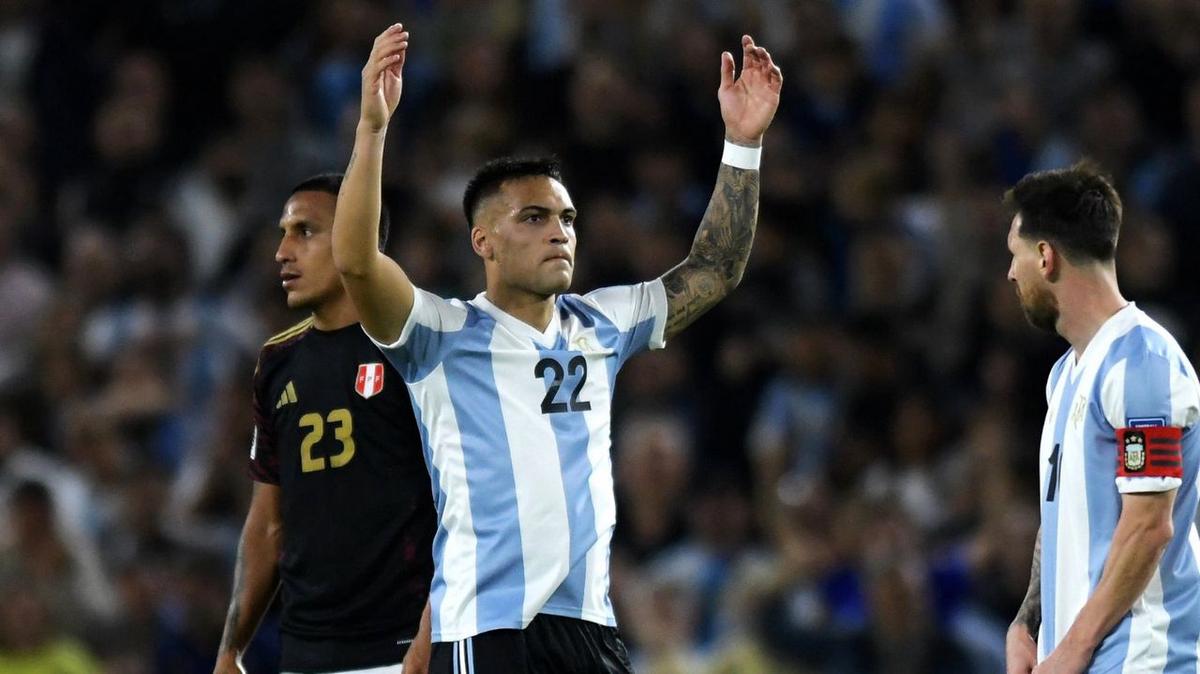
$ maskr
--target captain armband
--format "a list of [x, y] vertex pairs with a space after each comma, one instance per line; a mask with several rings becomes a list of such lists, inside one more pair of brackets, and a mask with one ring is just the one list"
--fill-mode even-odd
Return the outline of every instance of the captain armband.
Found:
[[1117, 429], [1116, 433], [1118, 457], [1117, 466], [1117, 477], [1139, 477], [1182, 478], [1182, 429], [1177, 427], [1135, 427]]

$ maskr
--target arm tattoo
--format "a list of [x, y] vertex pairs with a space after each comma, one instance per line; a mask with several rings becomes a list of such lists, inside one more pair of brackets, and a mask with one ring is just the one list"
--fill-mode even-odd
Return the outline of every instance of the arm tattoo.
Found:
[[738, 169], [721, 163], [715, 188], [694, 240], [688, 257], [662, 277], [668, 301], [668, 314], [665, 333], [668, 338], [673, 337], [722, 299], [740, 282], [750, 254], [757, 221], [759, 196], [759, 171]]
[[235, 643], [240, 639], [237, 634], [241, 617], [241, 596], [243, 589], [245, 572], [244, 567], [245, 558], [244, 541], [238, 544], [235, 566], [234, 580], [230, 604], [220, 644], [220, 652], [235, 650], [239, 650], [247, 645]]
[[1014, 622], [1024, 624], [1028, 629], [1031, 635], [1036, 639], [1042, 618], [1042, 602], [1040, 582], [1041, 576], [1041, 531], [1039, 530], [1032, 561], [1029, 587]]

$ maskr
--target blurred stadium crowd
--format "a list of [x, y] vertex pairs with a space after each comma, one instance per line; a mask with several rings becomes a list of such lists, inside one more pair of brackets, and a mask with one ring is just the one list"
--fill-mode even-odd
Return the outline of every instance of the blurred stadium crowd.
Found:
[[[465, 180], [481, 161], [506, 152], [559, 153], [580, 215], [577, 290], [656, 277], [685, 255], [718, 168], [722, 129], [716, 98], [719, 55], [749, 31], [785, 70], [783, 104], [765, 142], [759, 236], [742, 288], [667, 350], [633, 360], [623, 376], [613, 436], [620, 514], [613, 554], [613, 598], [643, 674], [1002, 672], [1003, 634], [1025, 591], [1037, 522], [1037, 456], [1047, 369], [1066, 344], [1027, 328], [1008, 281], [1002, 191], [1025, 173], [1091, 156], [1113, 175], [1127, 205], [1118, 263], [1124, 292], [1170, 328], [1192, 353], [1200, 343], [1196, 269], [1200, 227], [1200, 4], [1192, 0], [763, 0], [130, 0], [106, 4], [0, 0], [0, 597], [0, 671], [199, 674], [211, 671], [229, 592], [236, 541], [249, 499], [250, 379], [262, 340], [301, 318], [287, 311], [273, 260], [279, 211], [292, 184], [312, 173], [344, 167], [357, 114], [360, 67], [375, 33], [398, 18], [413, 32], [403, 99], [389, 139], [385, 173], [393, 214], [392, 251], [419, 285], [446, 296], [471, 297], [484, 285], [459, 206]], [[270, 617], [246, 663], [251, 673], [275, 672], [275, 625]]]

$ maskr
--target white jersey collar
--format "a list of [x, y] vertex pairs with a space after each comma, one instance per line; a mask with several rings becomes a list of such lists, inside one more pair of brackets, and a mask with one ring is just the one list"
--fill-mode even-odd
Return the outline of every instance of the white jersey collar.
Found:
[[560, 323], [557, 319], [557, 301], [555, 308], [555, 312], [545, 330], [541, 331], [501, 309], [494, 304], [486, 297], [485, 292], [480, 292], [470, 303], [489, 315], [510, 332], [516, 336], [531, 339], [545, 348], [552, 348], [556, 342], [560, 331]]

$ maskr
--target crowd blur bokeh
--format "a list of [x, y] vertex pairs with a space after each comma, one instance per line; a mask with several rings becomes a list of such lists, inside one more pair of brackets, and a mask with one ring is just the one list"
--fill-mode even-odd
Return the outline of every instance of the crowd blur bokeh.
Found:
[[[1037, 525], [1037, 452], [1049, 365], [1067, 346], [1026, 326], [1008, 280], [1002, 192], [1024, 174], [1090, 157], [1112, 175], [1127, 204], [1117, 264], [1124, 293], [1169, 328], [1192, 354], [1200, 343], [1195, 266], [1200, 260], [1200, 4], [1192, 0], [162, 0], [88, 3], [0, 0], [0, 597], [0, 672], [208, 674], [218, 647], [238, 536], [250, 495], [251, 374], [261, 341], [303, 317], [286, 310], [274, 260], [279, 212], [291, 186], [308, 175], [345, 166], [357, 117], [360, 70], [375, 33], [399, 19], [412, 31], [402, 102], [388, 139], [384, 178], [393, 214], [391, 251], [418, 285], [445, 296], [471, 297], [484, 285], [459, 206], [466, 179], [482, 161], [502, 153], [558, 153], [580, 215], [576, 291], [657, 277], [686, 254], [716, 176], [723, 132], [716, 97], [720, 53], [751, 32], [785, 72], [782, 106], [765, 140], [758, 239], [742, 287], [665, 350], [631, 360], [620, 379], [613, 436], [619, 518], [612, 557], [614, 602], [639, 672], [646, 674], [922, 674], [1003, 672], [1003, 634], [1025, 591]], [[251, 674], [276, 672], [278, 617], [271, 613], [245, 663]]]

